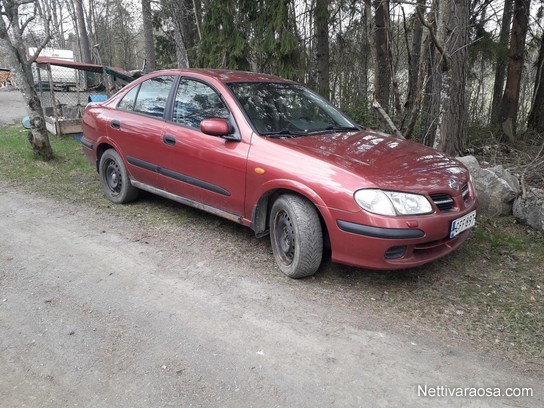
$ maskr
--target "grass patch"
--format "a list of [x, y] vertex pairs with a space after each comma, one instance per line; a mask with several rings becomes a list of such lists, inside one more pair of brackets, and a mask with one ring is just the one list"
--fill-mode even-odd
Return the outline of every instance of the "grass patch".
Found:
[[[400, 325], [417, 333], [421, 327], [464, 340], [468, 340], [487, 350], [493, 350], [516, 360], [544, 359], [544, 238], [542, 234], [518, 223], [511, 217], [489, 219], [480, 218], [471, 239], [459, 250], [445, 258], [422, 267], [403, 271], [382, 272], [368, 271], [325, 262], [315, 278], [304, 281], [306, 285], [318, 284], [317, 290], [330, 296], [331, 302], [346, 302], [346, 307], [368, 309], [397, 318]], [[26, 138], [26, 131], [18, 128], [2, 128], [0, 132], [0, 178], [22, 189], [128, 219], [137, 225], [157, 231], [166, 227], [175, 229], [183, 225], [190, 225], [196, 232], [211, 228], [237, 251], [237, 256], [255, 263], [261, 269], [273, 263], [267, 244], [253, 238], [250, 231], [236, 224], [149, 194], [143, 194], [140, 200], [132, 204], [121, 206], [114, 205], [104, 198], [96, 170], [86, 161], [79, 142], [71, 138], [51, 136], [51, 143], [56, 156], [54, 160], [46, 163], [35, 159]]]
[[53, 160], [45, 162], [35, 158], [27, 138], [27, 130], [15, 127], [0, 128], [0, 178], [16, 185], [25, 191], [38, 193], [51, 198], [58, 199], [80, 205], [86, 205], [109, 213], [128, 217], [140, 224], [150, 226], [173, 223], [181, 225], [189, 222], [206, 225], [210, 223], [233, 224], [225, 220], [210, 216], [203, 212], [148, 193], [141, 192], [139, 201], [122, 206], [114, 205], [104, 197], [97, 171], [87, 160], [83, 153], [80, 141], [68, 136], [60, 137], [50, 134], [50, 140], [55, 156]]
[[36, 159], [27, 140], [27, 130], [16, 128], [0, 128], [0, 174], [5, 180], [24, 185], [31, 190], [53, 196], [72, 198], [76, 200], [84, 200], [92, 194], [96, 194], [96, 177], [92, 168], [86, 160], [82, 152], [80, 143], [70, 137], [57, 137], [50, 134], [50, 141], [55, 154], [55, 158], [47, 162]]

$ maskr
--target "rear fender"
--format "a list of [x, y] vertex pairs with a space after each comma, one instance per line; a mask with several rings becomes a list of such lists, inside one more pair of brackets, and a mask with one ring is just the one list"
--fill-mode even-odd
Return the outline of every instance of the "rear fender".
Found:
[[117, 151], [123, 160], [126, 168], [127, 163], [125, 161], [124, 155], [117, 144], [112, 139], [107, 136], [99, 137], [96, 143], [95, 153], [96, 155], [96, 166], [98, 172], [98, 169], [101, 157], [104, 152], [109, 149], [112, 148]]

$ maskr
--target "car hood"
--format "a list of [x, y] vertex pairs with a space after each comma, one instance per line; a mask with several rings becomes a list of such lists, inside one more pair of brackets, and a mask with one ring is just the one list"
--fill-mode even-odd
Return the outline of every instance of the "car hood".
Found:
[[382, 189], [424, 192], [442, 190], [451, 190], [453, 185], [457, 191], [468, 179], [468, 170], [458, 161], [443, 154], [432, 148], [414, 142], [367, 130], [357, 132], [317, 135], [312, 135], [288, 139], [276, 140], [277, 142], [308, 155], [327, 162], [332, 165], [364, 178], [369, 183]]

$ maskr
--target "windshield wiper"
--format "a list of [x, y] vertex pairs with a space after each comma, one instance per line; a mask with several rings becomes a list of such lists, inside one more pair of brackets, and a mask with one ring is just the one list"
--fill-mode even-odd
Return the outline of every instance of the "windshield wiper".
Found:
[[321, 129], [302, 130], [296, 131], [298, 130], [285, 129], [263, 133], [262, 135], [271, 137], [275, 138], [288, 137], [294, 137], [320, 133], [326, 133], [332, 131], [336, 132], [343, 131], [358, 131], [362, 129], [360, 127], [352, 126], [337, 126], [331, 125]]
[[307, 133], [310, 134], [326, 133], [335, 132], [359, 131], [363, 129], [362, 128], [354, 126], [337, 126], [331, 125], [324, 128], [318, 129], [313, 129], [308, 131]]
[[330, 131], [328, 130], [337, 131], [358, 131], [362, 129], [360, 127], [352, 126], [335, 126], [331, 125], [324, 129], [321, 130], [326, 131]]
[[288, 129], [282, 129], [282, 130], [263, 133], [261, 134], [265, 136], [280, 138], [283, 137], [291, 137], [300, 136], [308, 134], [308, 132], [302, 131], [296, 131]]

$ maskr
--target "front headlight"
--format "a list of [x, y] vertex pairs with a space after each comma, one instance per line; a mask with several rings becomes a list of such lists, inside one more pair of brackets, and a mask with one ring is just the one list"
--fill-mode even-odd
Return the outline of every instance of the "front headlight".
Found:
[[396, 216], [397, 215], [415, 215], [428, 214], [433, 212], [432, 206], [425, 196], [417, 194], [389, 191], [384, 191], [376, 189], [363, 189], [354, 193], [354, 198], [358, 205], [367, 211], [382, 215]]

